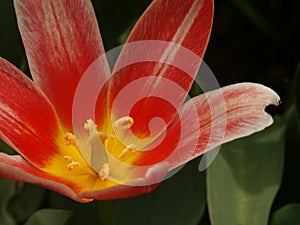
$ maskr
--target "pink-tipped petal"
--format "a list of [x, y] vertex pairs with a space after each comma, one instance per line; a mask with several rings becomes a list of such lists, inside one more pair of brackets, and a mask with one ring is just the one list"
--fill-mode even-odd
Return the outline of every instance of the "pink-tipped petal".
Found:
[[43, 172], [39, 170], [32, 166], [27, 162], [20, 156], [10, 156], [4, 153], [0, 153], [0, 176], [3, 178], [21, 181], [38, 185], [54, 191], [64, 195], [76, 201], [81, 202], [89, 202], [89, 199], [85, 199], [79, 198], [71, 188], [62, 182], [64, 181]]
[[122, 185], [118, 185], [107, 189], [102, 190], [88, 191], [78, 193], [78, 197], [83, 198], [92, 198], [96, 200], [105, 200], [123, 198], [133, 197], [139, 195], [150, 192], [157, 187], [159, 183], [163, 180], [167, 173], [169, 168], [169, 163], [163, 162], [150, 167], [143, 177], [137, 179], [132, 181], [127, 184]]
[[[166, 137], [180, 136], [180, 141], [170, 138], [164, 141], [165, 145], [158, 147], [162, 149], [169, 148], [175, 149], [166, 160], [170, 163], [170, 168], [174, 168], [222, 144], [233, 140], [239, 138], [250, 135], [263, 129], [272, 124], [273, 120], [271, 116], [265, 112], [265, 107], [269, 105], [278, 105], [280, 100], [278, 95], [271, 89], [262, 85], [253, 83], [239, 83], [221, 88], [221, 89], [205, 93], [192, 99], [184, 105], [180, 113], [180, 119], [177, 119], [168, 129], [169, 135]], [[198, 112], [197, 119], [192, 112]]]
[[[80, 80], [83, 74], [90, 65], [104, 53], [104, 50], [94, 11], [90, 0], [63, 0], [57, 1], [41, 0], [37, 1], [27, 0], [15, 0], [14, 2], [20, 31], [28, 59], [30, 70], [34, 80], [41, 88], [45, 93], [53, 104], [65, 127], [71, 130], [72, 118], [72, 104], [75, 91]], [[102, 68], [94, 75], [99, 77], [104, 81], [109, 74], [109, 68], [105, 58], [103, 56]]]
[[[160, 117], [164, 119], [167, 124], [171, 121], [182, 103], [190, 88], [198, 69], [207, 46], [212, 24], [213, 12], [213, 0], [155, 0], [145, 12], [136, 25], [130, 35], [122, 51], [114, 68], [113, 76], [110, 83], [109, 96], [109, 108], [113, 107], [112, 112], [115, 120], [129, 113], [135, 121], [134, 127], [132, 128], [135, 132], [145, 136], [149, 133], [148, 126], [148, 122], [154, 117]], [[159, 109], [159, 115], [152, 111], [148, 108], [155, 109]], [[172, 98], [172, 105], [165, 103], [164, 99], [168, 101]], [[135, 108], [131, 111], [126, 109], [135, 104]]]
[[35, 165], [39, 167], [43, 167], [50, 157], [56, 154], [57, 147], [55, 143], [55, 138], [60, 130], [58, 120], [55, 112], [51, 104], [42, 92], [36, 87], [34, 83], [15, 67], [8, 62], [1, 58], [0, 59], [0, 138], [21, 154], [27, 159]]

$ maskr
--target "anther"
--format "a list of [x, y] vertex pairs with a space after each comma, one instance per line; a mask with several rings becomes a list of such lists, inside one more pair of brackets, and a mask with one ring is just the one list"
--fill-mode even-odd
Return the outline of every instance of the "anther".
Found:
[[131, 126], [132, 128], [132, 126], [134, 122], [133, 118], [129, 116], [124, 116], [126, 117], [122, 117], [115, 121], [113, 124], [114, 129], [119, 129], [117, 128], [125, 129], [129, 129]]
[[133, 152], [135, 151], [136, 147], [134, 144], [129, 144], [131, 145], [125, 146], [127, 147], [123, 150], [122, 151], [118, 156], [120, 159], [122, 157], [130, 151]]
[[71, 170], [75, 168], [75, 167], [78, 168], [83, 168], [83, 167], [82, 163], [74, 161], [72, 157], [70, 156], [64, 156], [64, 160], [65, 159], [70, 162], [69, 163], [67, 166], [68, 170]]
[[98, 174], [100, 178], [102, 181], [106, 181], [108, 179], [109, 175], [109, 167], [108, 163], [104, 163]]
[[76, 140], [75, 136], [71, 133], [69, 133], [69, 132], [65, 134], [64, 137], [65, 144], [68, 146], [72, 145], [76, 146]]

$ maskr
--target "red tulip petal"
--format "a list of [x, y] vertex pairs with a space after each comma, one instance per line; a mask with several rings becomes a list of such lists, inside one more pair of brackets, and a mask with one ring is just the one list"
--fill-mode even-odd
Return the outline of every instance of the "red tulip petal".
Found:
[[185, 47], [191, 50], [201, 57], [202, 57], [206, 48], [210, 34], [213, 16], [213, 1], [209, 0], [155, 0], [145, 12], [136, 24], [127, 41], [127, 43], [143, 40], [158, 40], [176, 43]]
[[[192, 99], [184, 105], [177, 120], [172, 123], [167, 132], [166, 138], [157, 148], [164, 152], [166, 151], [170, 154], [164, 160], [170, 162], [170, 168], [174, 168], [222, 144], [241, 137], [247, 136], [259, 131], [272, 124], [273, 120], [271, 116], [264, 111], [265, 107], [271, 104], [278, 105], [279, 101], [279, 96], [271, 89], [259, 84], [249, 83], [241, 83], [239, 84], [231, 85], [218, 90], [212, 91], [196, 97]], [[146, 163], [157, 162], [155, 155], [143, 159]], [[170, 153], [169, 149], [174, 151]]]
[[45, 173], [39, 170], [32, 166], [27, 162], [20, 156], [10, 156], [4, 153], [0, 153], [0, 176], [3, 178], [21, 181], [38, 185], [54, 191], [64, 195], [76, 201], [83, 202], [88, 202], [91, 200], [87, 199], [79, 198], [71, 188], [63, 183], [64, 181], [58, 178]]
[[60, 131], [59, 124], [56, 114], [51, 104], [42, 92], [35, 86], [33, 82], [20, 71], [2, 58], [0, 58], [0, 138], [2, 139], [21, 154], [29, 161], [40, 168], [45, 166], [50, 158], [58, 154], [57, 152], [56, 139]]
[[157, 187], [158, 183], [161, 182], [166, 175], [168, 171], [169, 167], [168, 163], [164, 162], [164, 163], [157, 164], [149, 168], [143, 178], [136, 179], [129, 183], [125, 185], [119, 185], [109, 188], [103, 190], [87, 191], [78, 193], [79, 198], [92, 198], [96, 200], [106, 200], [111, 199], [126, 198], [135, 196], [150, 192]]
[[[65, 0], [55, 1], [41, 0], [37, 1], [27, 0], [15, 0], [15, 5], [19, 28], [25, 48], [31, 72], [34, 80], [41, 88], [53, 104], [65, 127], [71, 130], [72, 118], [72, 104], [75, 91], [82, 76], [89, 66], [104, 53], [102, 42], [95, 14], [90, 0]], [[101, 80], [105, 80], [110, 73], [105, 57], [102, 57], [102, 66], [95, 76], [99, 76]]]
[[[172, 119], [181, 105], [189, 90], [200, 64], [206, 48], [210, 34], [212, 24], [213, 12], [213, 0], [155, 0], [150, 6], [143, 15], [135, 26], [126, 43], [114, 68], [114, 74], [110, 82], [109, 101], [109, 108], [113, 108], [112, 111], [113, 121], [121, 117], [130, 115], [134, 120], [134, 125], [132, 129], [137, 135], [144, 136], [149, 136], [150, 131], [147, 123], [154, 117], [159, 117], [164, 119], [167, 125]], [[167, 99], [167, 103], [171, 97], [173, 105], [165, 104]]]

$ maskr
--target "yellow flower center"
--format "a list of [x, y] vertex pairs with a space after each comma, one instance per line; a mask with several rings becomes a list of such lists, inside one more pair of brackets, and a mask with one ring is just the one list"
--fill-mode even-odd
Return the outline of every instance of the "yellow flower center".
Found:
[[66, 133], [64, 136], [65, 146], [74, 146], [80, 152], [86, 163], [79, 162], [74, 160], [72, 156], [68, 155], [65, 155], [64, 158], [66, 161], [66, 168], [70, 171], [74, 169], [83, 169], [87, 166], [93, 169], [93, 170], [103, 182], [108, 180], [110, 176], [110, 170], [109, 155], [117, 158], [123, 162], [128, 161], [129, 158], [135, 154], [136, 146], [132, 144], [125, 145], [122, 139], [126, 140], [126, 136], [132, 126], [134, 122], [132, 117], [127, 116], [121, 118], [117, 120], [113, 123], [113, 131], [109, 134], [103, 132], [99, 132], [96, 125], [92, 119], [88, 119], [84, 125], [84, 129], [88, 132], [87, 140], [83, 141], [76, 138], [74, 134], [70, 133]]

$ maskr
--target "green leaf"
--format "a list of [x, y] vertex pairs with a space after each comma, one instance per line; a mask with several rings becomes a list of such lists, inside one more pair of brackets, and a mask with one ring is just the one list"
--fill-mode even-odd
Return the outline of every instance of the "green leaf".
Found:
[[72, 212], [63, 210], [49, 209], [42, 209], [44, 210], [40, 210], [33, 214], [25, 224], [26, 225], [64, 225], [71, 224], [69, 223], [72, 218]]
[[271, 206], [275, 196], [279, 188], [282, 177], [284, 157], [284, 139], [285, 131], [284, 120], [278, 118], [275, 123], [269, 128], [263, 131], [245, 138], [226, 144], [222, 147], [221, 151], [207, 171], [207, 182], [208, 204], [209, 212], [212, 225], [266, 225], [268, 221]]
[[273, 213], [271, 220], [270, 225], [300, 225], [300, 204], [289, 204], [279, 209]]
[[0, 179], [0, 225], [15, 225], [16, 223], [8, 212], [7, 206], [10, 199], [14, 196], [15, 190], [15, 186], [16, 182], [15, 181]]
[[156, 188], [152, 193], [134, 198], [117, 200], [112, 203], [115, 210], [116, 219], [118, 225], [139, 225], [143, 224], [152, 225], [197, 225], [203, 214], [206, 206], [205, 195], [205, 178], [203, 173], [198, 172], [197, 168], [198, 164], [196, 160], [187, 165], [173, 177], [165, 181]]
[[300, 126], [298, 114], [295, 105], [291, 105], [290, 109], [286, 112], [285, 117], [287, 121], [286, 132], [285, 160], [285, 162], [283, 178], [279, 193], [276, 197], [276, 203], [281, 206], [283, 202], [286, 204], [292, 202], [300, 202], [300, 184], [297, 179], [294, 179], [299, 177], [300, 165], [299, 163], [300, 159]]
[[42, 188], [31, 184], [24, 184], [19, 192], [11, 201], [9, 205], [10, 212], [14, 215], [14, 217], [17, 222], [21, 222], [28, 218], [28, 216], [38, 209], [42, 202], [44, 194], [45, 194], [45, 189]]

